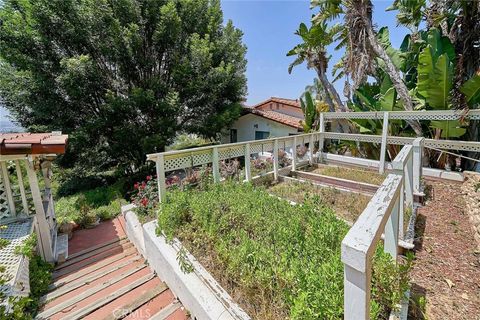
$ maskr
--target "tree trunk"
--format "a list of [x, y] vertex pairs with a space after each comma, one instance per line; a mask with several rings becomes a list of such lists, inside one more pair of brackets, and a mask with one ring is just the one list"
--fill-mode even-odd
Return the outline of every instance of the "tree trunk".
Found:
[[[413, 111], [413, 104], [407, 88], [395, 66], [383, 47], [379, 43], [370, 21], [364, 16], [364, 21], [368, 35], [369, 42], [372, 48], [379, 58], [380, 58], [385, 62], [386, 66], [386, 70], [385, 70], [390, 77], [395, 88], [400, 98], [403, 102], [405, 110], [409, 111]], [[412, 120], [413, 121], [407, 120], [407, 122], [412, 128], [415, 132], [418, 137], [423, 135], [421, 126], [419, 122]]]
[[335, 106], [332, 100], [330, 95], [329, 84], [328, 80], [325, 75], [325, 74], [320, 71], [317, 68], [317, 74], [320, 81], [325, 91], [325, 102], [328, 104], [330, 113], [331, 112], [335, 112], [336, 110]]

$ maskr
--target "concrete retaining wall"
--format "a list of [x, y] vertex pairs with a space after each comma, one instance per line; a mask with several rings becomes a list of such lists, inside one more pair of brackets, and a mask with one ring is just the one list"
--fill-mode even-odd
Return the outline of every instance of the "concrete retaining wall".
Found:
[[135, 214], [133, 205], [122, 206], [122, 212], [126, 221], [126, 232], [128, 237], [147, 260], [151, 267], [168, 286], [194, 318], [200, 320], [247, 320], [251, 319], [233, 300], [228, 294], [198, 261], [192, 255], [187, 252], [185, 256], [194, 271], [189, 273], [182, 272], [178, 259], [178, 253], [182, 247], [181, 243], [176, 239], [170, 242], [163, 236], [156, 236], [156, 221], [152, 221], [142, 225]]

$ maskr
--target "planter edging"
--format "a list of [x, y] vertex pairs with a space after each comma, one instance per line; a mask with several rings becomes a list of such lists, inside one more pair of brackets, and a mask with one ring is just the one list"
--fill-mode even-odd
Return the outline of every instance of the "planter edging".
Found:
[[135, 205], [129, 204], [121, 207], [126, 223], [126, 233], [128, 238], [145, 258], [162, 281], [164, 281], [193, 317], [200, 320], [206, 319], [225, 320], [247, 320], [251, 319], [234, 301], [228, 294], [208, 272], [190, 253], [186, 252], [186, 258], [192, 266], [194, 271], [190, 273], [184, 273], [181, 269], [177, 257], [178, 251], [183, 247], [178, 238], [169, 243], [165, 237], [156, 235], [156, 220], [146, 223], [142, 225], [134, 211]]

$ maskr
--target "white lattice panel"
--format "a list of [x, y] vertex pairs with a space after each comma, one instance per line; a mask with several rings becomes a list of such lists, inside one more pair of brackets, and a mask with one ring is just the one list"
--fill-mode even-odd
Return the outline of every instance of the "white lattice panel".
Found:
[[480, 142], [464, 141], [444, 140], [426, 139], [424, 145], [427, 147], [431, 147], [441, 149], [452, 150], [471, 151], [480, 152]]
[[388, 137], [387, 138], [387, 142], [388, 144], [399, 145], [403, 145], [412, 144], [415, 139], [414, 138], [406, 137], [402, 137], [390, 136]]
[[356, 134], [340, 133], [326, 132], [328, 133], [324, 133], [324, 137], [328, 139], [334, 139], [352, 141], [368, 142], [373, 143], [381, 143], [381, 136], [374, 135], [360, 134]]
[[2, 179], [2, 175], [0, 172], [0, 220], [10, 217], [10, 212], [7, 200], [7, 196], [5, 186]]
[[250, 148], [251, 149], [251, 153], [254, 154], [254, 153], [258, 153], [262, 152], [262, 148], [261, 144], [252, 144]]
[[30, 219], [21, 222], [12, 223], [6, 225], [6, 228], [0, 229], [0, 238], [6, 239], [10, 241], [8, 245], [0, 251], [0, 265], [5, 266], [5, 273], [9, 281], [4, 286], [0, 287], [0, 291], [4, 292], [7, 296], [16, 295], [23, 295], [28, 294], [29, 290], [28, 275], [28, 269], [24, 270], [28, 267], [28, 261], [21, 255], [15, 254], [15, 248], [23, 243], [32, 232], [32, 220]]
[[245, 148], [242, 144], [241, 146], [231, 147], [220, 149], [219, 147], [219, 159], [222, 160], [244, 156], [245, 152]]
[[181, 156], [176, 156], [175, 158], [165, 159], [165, 171], [169, 171], [187, 168], [192, 166], [192, 160], [190, 156], [188, 155], [183, 155]]
[[192, 158], [192, 162], [194, 166], [206, 164], [208, 164], [212, 162], [212, 152], [206, 152], [202, 153], [198, 153], [193, 155]]
[[[473, 120], [480, 120], [480, 110], [471, 110], [467, 113], [456, 110], [444, 110], [438, 111], [430, 110], [428, 111], [395, 111], [389, 112], [389, 119], [404, 120], [457, 120], [463, 117]], [[328, 112], [323, 114], [325, 119], [373, 119], [382, 120], [384, 116], [384, 112]]]
[[269, 152], [273, 151], [273, 146], [274, 146], [273, 142], [266, 142], [268, 143], [264, 143], [262, 144], [263, 150], [263, 152]]

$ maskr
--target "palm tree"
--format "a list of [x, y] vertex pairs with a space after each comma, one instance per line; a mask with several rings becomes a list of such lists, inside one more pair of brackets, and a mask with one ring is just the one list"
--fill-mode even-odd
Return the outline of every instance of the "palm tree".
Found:
[[327, 78], [326, 73], [328, 67], [329, 57], [327, 57], [326, 47], [333, 42], [333, 36], [338, 33], [338, 26], [328, 27], [326, 23], [315, 24], [310, 29], [302, 22], [295, 34], [300, 36], [303, 42], [299, 44], [287, 53], [287, 56], [296, 56], [296, 59], [289, 65], [288, 72], [291, 73], [294, 67], [307, 61], [307, 68], [314, 69], [323, 88], [324, 94], [322, 95], [332, 112], [337, 110], [346, 111], [347, 109], [341, 100], [339, 94], [331, 83]]
[[[409, 111], [413, 110], [413, 103], [407, 87], [403, 80], [400, 72], [395, 65], [384, 47], [380, 42], [373, 28], [372, 21], [372, 14], [373, 6], [370, 0], [312, 0], [312, 6], [316, 6], [320, 8], [320, 12], [313, 18], [314, 23], [323, 24], [343, 15], [344, 23], [343, 28], [337, 28], [337, 40], [346, 47], [346, 55], [343, 61], [343, 66], [345, 73], [351, 77], [353, 81], [353, 90], [357, 89], [360, 84], [364, 83], [369, 75], [374, 75], [376, 70], [376, 58], [379, 58], [384, 64], [383, 69], [389, 76], [403, 104], [404, 109]], [[418, 136], [422, 136], [422, 129], [419, 121], [407, 121]]]

